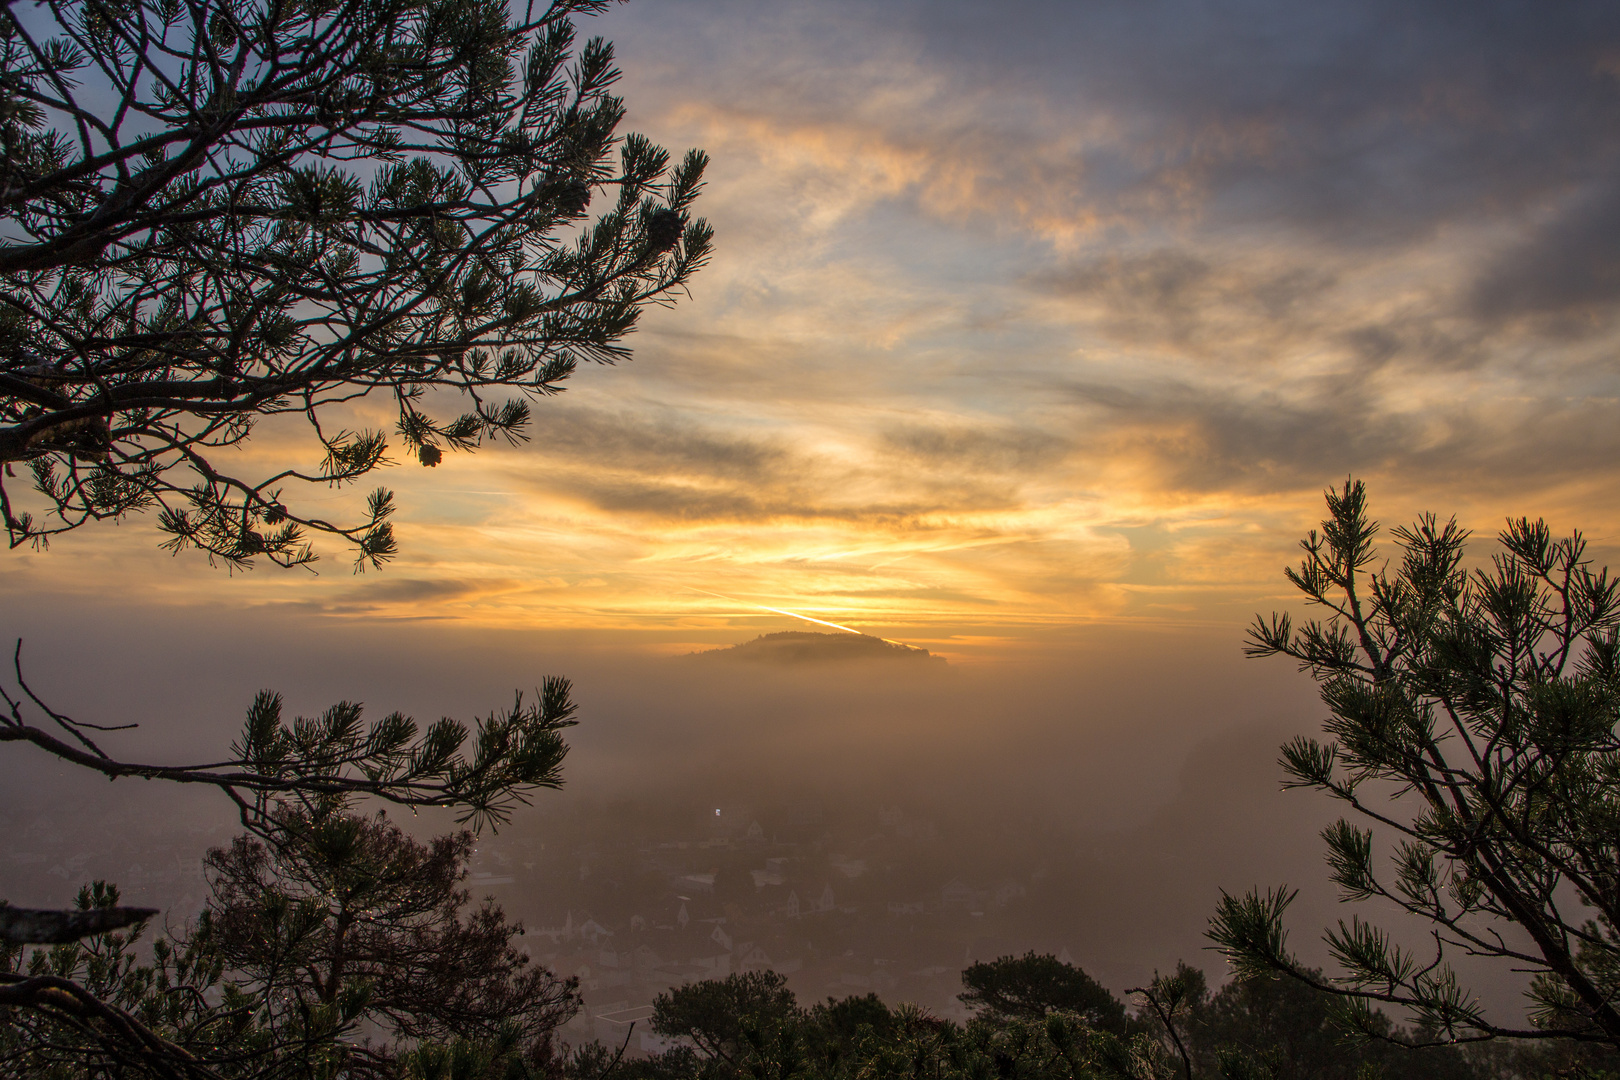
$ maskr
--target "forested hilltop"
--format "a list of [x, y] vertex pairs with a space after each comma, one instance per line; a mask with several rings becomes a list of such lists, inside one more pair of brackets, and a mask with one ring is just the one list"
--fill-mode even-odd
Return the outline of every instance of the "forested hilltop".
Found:
[[946, 663], [944, 658], [933, 656], [925, 649], [858, 633], [827, 634], [818, 632], [785, 631], [762, 635], [750, 641], [733, 646], [694, 653], [692, 657], [711, 662], [721, 660], [784, 664], [804, 664], [857, 661]]

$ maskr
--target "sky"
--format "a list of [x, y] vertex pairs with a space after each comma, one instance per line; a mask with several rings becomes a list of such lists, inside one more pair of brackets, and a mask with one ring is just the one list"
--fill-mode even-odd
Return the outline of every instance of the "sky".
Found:
[[[1096, 798], [1063, 805], [1111, 823], [1231, 771], [1219, 752], [1196, 777], [1201, 748], [1313, 720], [1310, 688], [1285, 668], [1241, 661], [1242, 627], [1255, 612], [1291, 606], [1280, 570], [1322, 513], [1321, 491], [1352, 474], [1370, 483], [1375, 517], [1394, 525], [1430, 509], [1476, 530], [1478, 557], [1510, 514], [1586, 530], [1601, 561], [1620, 553], [1617, 320], [1620, 303], [1620, 8], [1597, 3], [1002, 2], [641, 0], [585, 25], [616, 42], [630, 129], [713, 160], [698, 211], [716, 227], [716, 255], [679, 304], [646, 316], [629, 363], [579, 372], [566, 393], [538, 406], [532, 442], [391, 469], [402, 555], [384, 570], [351, 575], [344, 552], [327, 545], [318, 572], [227, 572], [160, 552], [150, 520], [89, 529], [0, 559], [8, 635], [30, 637], [59, 694], [149, 715], [239, 715], [244, 681], [293, 683], [304, 696], [414, 697], [427, 714], [481, 680], [525, 679], [539, 663], [572, 664], [612, 708], [616, 675], [662, 658], [803, 625], [787, 611], [913, 643], [1046, 702], [1024, 712], [1028, 732], [1063, 732], [1056, 761], [1089, 760]], [[605, 783], [622, 761], [658, 762], [633, 725], [581, 736], [580, 776]], [[1037, 734], [986, 743], [961, 735], [960, 747], [1009, 747], [997, 776], [1043, 756]], [[273, 428], [241, 452], [270, 462], [308, 448]], [[314, 491], [304, 504], [354, 515], [360, 495]], [[1302, 866], [1315, 824], [1303, 820], [1287, 856]], [[981, 723], [1017, 725], [986, 706]]]
[[[384, 572], [351, 577], [344, 552], [327, 548], [319, 578], [259, 569], [228, 584], [235, 604], [299, 604], [334, 618], [427, 618], [475, 626], [571, 626], [677, 651], [738, 626], [782, 624], [755, 604], [891, 631], [962, 660], [1021, 651], [1084, 621], [1233, 626], [1284, 599], [1278, 569], [1321, 510], [1320, 491], [1352, 473], [1370, 482], [1377, 516], [1392, 523], [1435, 509], [1490, 537], [1510, 513], [1607, 538], [1615, 534], [1615, 300], [1620, 291], [1620, 37], [1608, 5], [1156, 3], [659, 2], [624, 4], [584, 27], [616, 42], [630, 129], [713, 158], [700, 210], [717, 228], [716, 257], [679, 305], [646, 318], [630, 364], [581, 372], [566, 395], [540, 405], [531, 443], [452, 456], [435, 471], [400, 464], [381, 478], [399, 491], [402, 556]], [[149, 520], [63, 538], [47, 556], [14, 551], [3, 569], [15, 589], [100, 589], [109, 579], [155, 603], [187, 605], [226, 587], [206, 564], [149, 551]], [[266, 431], [244, 456], [310, 456], [293, 434]], [[356, 514], [362, 493], [315, 490], [308, 505]]]

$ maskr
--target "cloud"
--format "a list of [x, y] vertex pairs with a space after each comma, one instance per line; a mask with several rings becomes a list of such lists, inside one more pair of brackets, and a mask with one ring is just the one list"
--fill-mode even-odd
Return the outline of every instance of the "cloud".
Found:
[[880, 433], [881, 449], [902, 459], [911, 466], [946, 471], [956, 478], [987, 475], [1003, 479], [1013, 479], [1058, 464], [1071, 449], [1071, 444], [1063, 438], [1038, 428], [1005, 424], [992, 426], [955, 420], [930, 424], [914, 422], [900, 424]]
[[619, 20], [633, 86], [642, 36], [691, 61], [681, 69], [663, 59], [659, 73], [679, 71], [680, 98], [748, 107], [751, 137], [773, 141], [831, 125], [864, 133], [853, 143], [822, 143], [861, 176], [872, 159], [855, 146], [905, 147], [910, 165], [882, 173], [915, 184], [919, 203], [956, 215], [964, 203], [938, 193], [965, 190], [975, 206], [994, 200], [1031, 221], [1050, 215], [1063, 191], [1070, 220], [1162, 211], [1299, 231], [1351, 246], [1418, 243], [1443, 224], [1525, 210], [1578, 180], [1606, 174], [1620, 148], [1613, 56], [1620, 18], [1609, 4], [1482, 5], [1463, 18], [1447, 3], [1306, 6], [1259, 0], [1210, 7], [1186, 2], [1069, 4], [1046, 1], [985, 6], [960, 2], [867, 5], [827, 2], [777, 12], [727, 3], [671, 4]]
[[1620, 145], [1614, 79], [1607, 73], [1620, 25], [1613, 7], [1595, 2], [1563, 6], [1556, 12], [1525, 5], [1487, 3], [1460, 19], [1455, 6], [1444, 2], [1301, 6], [1273, 0], [1253, 0], [1214, 7], [1184, 2], [998, 5], [994, 12], [968, 3], [889, 5], [890, 19], [924, 43], [922, 55], [934, 70], [951, 70], [958, 86], [991, 86], [1067, 104], [1073, 112], [1108, 112], [1122, 136], [1089, 173], [1121, 195], [1145, 182], [1168, 191], [1182, 185], [1202, 193], [1209, 213], [1275, 226], [1281, 223], [1346, 244], [1404, 242], [1430, 234], [1437, 223], [1529, 206], [1577, 176], [1601, 175]]
[[1466, 400], [1402, 412], [1389, 408], [1385, 395], [1350, 385], [1313, 399], [1291, 402], [1269, 394], [1253, 398], [1211, 396], [1185, 389], [1177, 399], [1163, 393], [1121, 413], [1108, 438], [1107, 454], [1134, 459], [1168, 491], [1239, 494], [1304, 491], [1352, 473], [1410, 486], [1465, 486], [1487, 483], [1500, 492], [1533, 493], [1542, 486], [1614, 475], [1607, 463], [1620, 448], [1615, 426], [1620, 408], [1615, 399], [1553, 402]]
[[760, 482], [782, 472], [787, 463], [787, 452], [768, 438], [736, 434], [658, 409], [629, 410], [576, 407], [570, 402], [546, 414], [543, 429], [536, 434], [535, 449], [545, 456], [568, 461], [581, 471], [603, 465], [629, 472]]
[[1018, 490], [1031, 475], [1061, 459], [1068, 444], [1056, 435], [1006, 424], [973, 423], [952, 417], [933, 423], [914, 418], [872, 429], [830, 430], [826, 425], [748, 424], [765, 430], [740, 434], [720, 417], [689, 416], [683, 428], [657, 412], [585, 408], [561, 409], [532, 453], [508, 456], [520, 481], [531, 488], [572, 495], [602, 511], [683, 523], [763, 524], [777, 521], [849, 523], [890, 530], [929, 529], [985, 512], [1021, 509]]
[[1536, 319], [1552, 336], [1584, 336], [1602, 331], [1612, 325], [1620, 295], [1620, 186], [1610, 183], [1572, 199], [1545, 223], [1528, 231], [1530, 235], [1502, 251], [1468, 291], [1466, 313], [1492, 326], [1518, 319]]
[[1209, 493], [1300, 490], [1347, 471], [1383, 471], [1414, 442], [1411, 418], [1382, 414], [1366, 389], [1341, 385], [1336, 392], [1294, 401], [1277, 394], [1234, 392], [1185, 384], [1177, 386], [1158, 385], [1132, 393], [1118, 388], [1073, 387], [1072, 392], [1084, 402], [1104, 405], [1107, 418], [1086, 449], [1087, 457], [1133, 461], [1145, 478], [1165, 491]]
[[1122, 345], [1172, 349], [1188, 357], [1216, 358], [1239, 364], [1271, 360], [1282, 349], [1317, 331], [1335, 314], [1332, 293], [1340, 278], [1330, 269], [1276, 256], [1257, 260], [1238, 253], [1221, 255], [1182, 248], [1163, 247], [1142, 252], [1120, 251], [1104, 253], [1032, 274], [1032, 284], [1081, 307], [1095, 328]]
[[443, 579], [428, 580], [408, 579], [373, 580], [350, 591], [348, 595], [351, 603], [366, 605], [428, 604], [463, 597], [490, 586], [489, 582], [472, 582]]

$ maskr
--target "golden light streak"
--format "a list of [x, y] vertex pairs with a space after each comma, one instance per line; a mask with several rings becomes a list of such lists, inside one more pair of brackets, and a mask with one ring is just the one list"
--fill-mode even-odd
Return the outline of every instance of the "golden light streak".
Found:
[[[803, 615], [787, 610], [742, 600], [722, 594], [687, 586], [688, 590], [744, 605], [841, 630], [861, 636], [870, 636], [861, 631], [839, 624]], [[878, 640], [908, 648], [912, 647], [903, 643], [880, 637]]]

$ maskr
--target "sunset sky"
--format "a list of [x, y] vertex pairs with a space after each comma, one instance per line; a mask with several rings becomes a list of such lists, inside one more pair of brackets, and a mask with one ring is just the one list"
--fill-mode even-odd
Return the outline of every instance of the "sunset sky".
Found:
[[[714, 159], [700, 210], [717, 228], [717, 256], [676, 308], [653, 312], [632, 340], [634, 363], [580, 372], [564, 396], [541, 405], [529, 445], [449, 456], [438, 470], [398, 465], [381, 478], [399, 491], [401, 558], [382, 572], [351, 577], [344, 551], [327, 544], [319, 577], [262, 567], [229, 583], [199, 558], [157, 554], [150, 520], [82, 530], [42, 554], [11, 552], [0, 571], [13, 595], [118, 591], [145, 604], [188, 604], [226, 590], [236, 606], [288, 604], [331, 619], [430, 618], [468, 626], [585, 628], [665, 651], [793, 624], [773, 607], [909, 639], [963, 660], [1027, 646], [1058, 629], [1100, 621], [1233, 626], [1284, 598], [1277, 570], [1320, 512], [1320, 490], [1352, 472], [1371, 482], [1378, 516], [1392, 522], [1432, 507], [1490, 535], [1507, 514], [1541, 515], [1607, 543], [1617, 532], [1616, 301], [1620, 291], [1620, 15], [1611, 5], [1198, 3], [792, 3], [660, 0], [626, 5], [584, 27], [617, 42], [631, 129]], [[353, 514], [358, 496], [312, 491], [306, 505]], [[292, 449], [269, 429], [246, 453], [272, 460]]]
[[[679, 304], [647, 313], [628, 364], [579, 371], [563, 396], [537, 404], [531, 442], [387, 468], [373, 479], [398, 491], [398, 560], [357, 576], [340, 546], [324, 542], [317, 574], [263, 566], [238, 574], [163, 552], [151, 518], [99, 525], [0, 557], [0, 640], [25, 639], [24, 666], [48, 701], [87, 720], [144, 724], [106, 742], [144, 760], [221, 756], [255, 690], [275, 687], [306, 714], [344, 698], [425, 718], [484, 715], [551, 672], [574, 676], [583, 715], [557, 808], [603, 799], [797, 791], [848, 804], [930, 800], [969, 819], [1043, 820], [1071, 830], [1086, 873], [1066, 943], [1116, 989], [1183, 958], [1218, 966], [1202, 934], [1221, 888], [1300, 884], [1301, 942], [1343, 911], [1321, 868], [1322, 798], [1278, 791], [1275, 746], [1320, 722], [1313, 685], [1286, 663], [1243, 660], [1242, 628], [1255, 613], [1298, 607], [1280, 572], [1322, 514], [1322, 490], [1353, 474], [1370, 482], [1375, 516], [1392, 525], [1431, 509], [1474, 528], [1479, 561], [1509, 514], [1587, 531], [1599, 562], [1620, 563], [1620, 4], [1153, 0], [969, 3], [956, 0], [636, 0], [582, 26], [617, 43], [627, 123], [677, 153], [700, 146], [713, 160], [697, 211], [716, 227], [716, 255]], [[810, 625], [795, 614], [919, 645], [950, 659], [911, 681], [799, 672], [725, 676], [680, 654]], [[22, 750], [0, 756], [0, 822], [105, 803], [76, 827], [185, 817], [159, 785], [109, 784]], [[319, 460], [302, 428], [264, 425], [233, 464], [259, 475]], [[356, 521], [367, 486], [289, 493], [305, 511]], [[391, 427], [385, 402], [352, 420]]]

